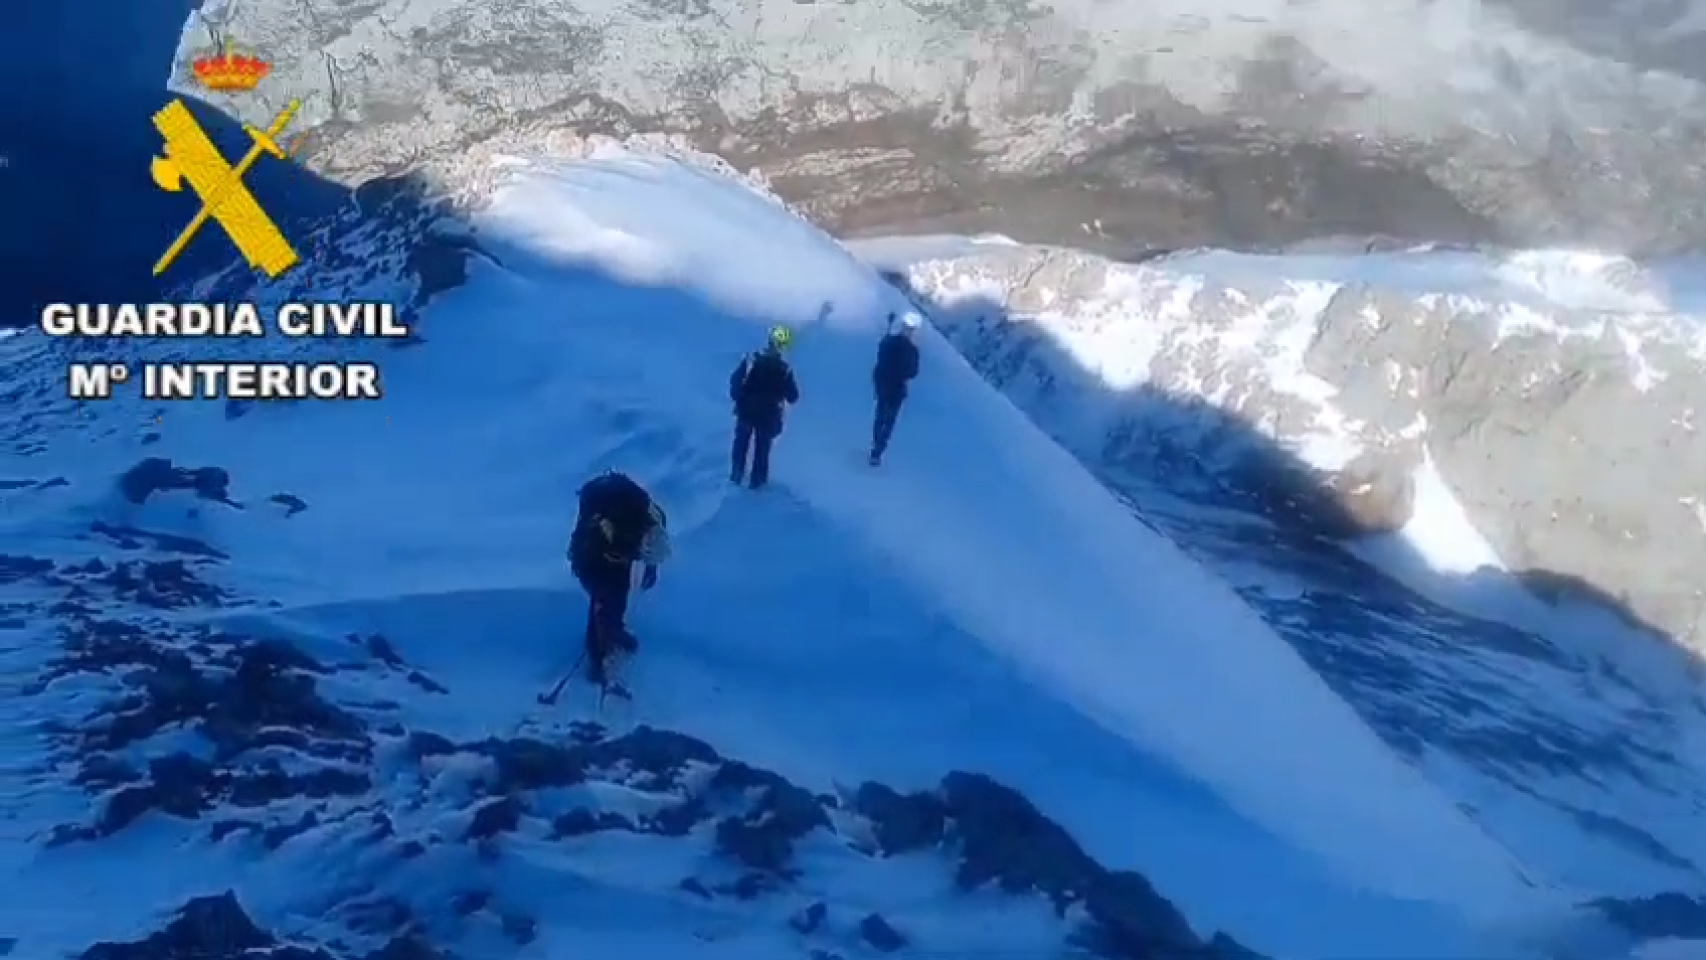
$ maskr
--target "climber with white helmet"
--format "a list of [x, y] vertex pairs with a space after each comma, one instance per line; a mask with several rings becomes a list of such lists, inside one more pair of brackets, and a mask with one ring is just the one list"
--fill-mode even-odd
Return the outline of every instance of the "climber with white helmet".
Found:
[[779, 325], [771, 328], [765, 347], [743, 358], [729, 379], [729, 396], [734, 406], [736, 423], [731, 455], [731, 482], [738, 484], [746, 480], [753, 490], [768, 483], [771, 446], [783, 430], [784, 406], [799, 402], [799, 390], [793, 373], [784, 355], [793, 340], [789, 328]]
[[875, 398], [875, 410], [869, 462], [872, 466], [880, 465], [896, 424], [900, 410], [907, 397], [909, 385], [919, 372], [920, 354], [915, 338], [923, 320], [917, 313], [909, 311], [903, 316], [889, 315], [889, 330], [880, 342], [872, 375]]

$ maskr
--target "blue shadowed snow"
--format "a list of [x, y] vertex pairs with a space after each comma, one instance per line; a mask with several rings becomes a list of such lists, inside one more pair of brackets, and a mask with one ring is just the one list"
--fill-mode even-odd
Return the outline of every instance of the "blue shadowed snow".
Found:
[[[382, 696], [399, 702], [398, 721], [466, 739], [512, 730], [533, 712], [532, 697], [571, 661], [584, 610], [560, 560], [578, 482], [605, 466], [634, 473], [667, 505], [678, 553], [656, 592], [636, 597], [633, 625], [646, 647], [634, 668], [633, 720], [686, 730], [818, 791], [869, 778], [923, 787], [952, 767], [986, 771], [1018, 787], [1112, 867], [1142, 871], [1199, 926], [1225, 929], [1269, 952], [1307, 958], [1515, 955], [1482, 939], [1485, 922], [1541, 908], [1506, 852], [1402, 761], [1228, 588], [1139, 521], [931, 332], [922, 343], [932, 382], [907, 407], [909, 454], [874, 474], [863, 463], [869, 354], [897, 295], [839, 246], [746, 187], [670, 161], [615, 154], [567, 166], [520, 166], [478, 226], [499, 261], [435, 304], [430, 344], [386, 358], [385, 402], [263, 407], [236, 421], [211, 404], [174, 409], [156, 455], [226, 466], [247, 490], [287, 490], [313, 506], [288, 521], [267, 510], [185, 512], [166, 500], [135, 509], [76, 487], [48, 513], [17, 509], [0, 519], [8, 541], [40, 543], [109, 516], [218, 543], [246, 595], [277, 599], [278, 608], [177, 616], [286, 637], [307, 654], [333, 659], [345, 634], [379, 632], [450, 693], [362, 689], [357, 679], [323, 680], [343, 701]], [[256, 914], [295, 930], [312, 929], [316, 890], [360, 879], [360, 850], [335, 833], [256, 862], [222, 849], [190, 856], [184, 829], [152, 819], [96, 846], [30, 853], [8, 836], [20, 894], [0, 905], [0, 930], [33, 929], [38, 952], [136, 934], [152, 912], [199, 890], [238, 887]], [[677, 949], [718, 917], [654, 893], [678, 876], [670, 849], [644, 837], [601, 838], [571, 859], [540, 844], [496, 882], [513, 897], [559, 907], [541, 934], [545, 953]], [[794, 360], [806, 393], [777, 449], [775, 488], [756, 495], [727, 485], [727, 371], [777, 321], [796, 326]], [[1014, 934], [978, 941], [1002, 905], [944, 901], [897, 863], [865, 876], [872, 905], [920, 924], [946, 923], [944, 954], [1015, 947]], [[30, 474], [117, 475], [135, 459], [133, 447], [93, 440], [31, 458]], [[31, 920], [67, 898], [122, 905], [72, 932]], [[379, 785], [400, 820], [438, 817], [398, 783]], [[16, 803], [49, 823], [70, 795], [44, 787]], [[746, 938], [725, 947], [746, 958], [789, 955], [790, 945]], [[175, 863], [141, 886], [116, 858]], [[476, 866], [440, 860], [435, 878]]]

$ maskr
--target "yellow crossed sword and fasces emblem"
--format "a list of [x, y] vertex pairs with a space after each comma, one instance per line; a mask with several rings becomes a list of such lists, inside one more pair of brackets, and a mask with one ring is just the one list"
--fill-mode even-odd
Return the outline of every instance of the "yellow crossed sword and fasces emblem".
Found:
[[275, 279], [299, 262], [297, 254], [242, 180], [264, 153], [283, 160], [288, 154], [275, 143], [300, 107], [300, 101], [291, 101], [265, 132], [248, 125], [245, 130], [256, 143], [235, 166], [228, 163], [181, 100], [175, 100], [153, 116], [153, 123], [164, 140], [166, 156], [153, 158], [150, 171], [157, 186], [169, 192], [180, 192], [186, 179], [203, 206], [152, 268], [157, 277], [173, 263], [209, 218], [217, 222], [252, 267]]

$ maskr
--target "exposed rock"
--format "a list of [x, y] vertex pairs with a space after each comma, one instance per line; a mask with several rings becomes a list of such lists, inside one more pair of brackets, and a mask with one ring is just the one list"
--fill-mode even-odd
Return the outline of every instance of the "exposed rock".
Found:
[[[60, 830], [59, 842], [99, 838], [118, 832], [149, 811], [195, 819], [217, 807], [258, 808], [282, 801], [311, 801], [363, 794], [372, 784], [362, 765], [370, 760], [372, 747], [364, 721], [320, 696], [314, 675], [327, 669], [288, 644], [207, 633], [184, 649], [169, 646], [132, 625], [89, 620], [82, 632], [68, 634], [66, 652], [49, 676], [123, 671], [123, 687], [115, 700], [56, 735], [79, 765], [78, 781], [91, 791], [110, 790], [93, 825]], [[176, 750], [150, 758], [142, 772], [113, 755], [173, 727], [194, 730], [212, 747], [210, 760]], [[293, 758], [288, 770], [279, 755]]]
[[879, 914], [872, 913], [866, 916], [860, 922], [859, 929], [861, 938], [877, 950], [886, 953], [894, 952], [907, 946], [908, 940]]
[[[1691, 411], [1706, 410], [1706, 354], [1653, 321], [1649, 330], [1617, 325], [1640, 323], [1640, 318], [1557, 312], [1549, 322], [1566, 332], [1505, 332], [1504, 304], [1443, 297], [1432, 302], [1349, 288], [1334, 298], [1307, 361], [1312, 372], [1346, 388], [1345, 409], [1378, 422], [1393, 423], [1394, 404], [1403, 402], [1426, 415], [1428, 448], [1475, 525], [1511, 569], [1571, 577], [1589, 590], [1565, 588], [1547, 600], [1577, 599], [1609, 603], [1694, 648], [1706, 650], [1706, 597], [1696, 572], [1706, 560], [1706, 523], [1690, 514], [1689, 499], [1701, 496], [1698, 478], [1706, 475], [1706, 444], [1699, 442]], [[1392, 370], [1400, 371], [1401, 383], [1387, 383]], [[1403, 389], [1414, 393], [1403, 401], [1392, 398]]]
[[628, 818], [610, 811], [593, 811], [583, 808], [576, 808], [558, 816], [552, 823], [552, 839], [563, 839], [613, 831], [640, 832], [639, 826]]
[[483, 889], [465, 891], [455, 896], [452, 900], [452, 908], [459, 916], [465, 916], [485, 909], [491, 900], [491, 891]]
[[[944, 778], [938, 794], [903, 796], [881, 785], [865, 783], [855, 793], [855, 809], [870, 819], [873, 832], [888, 854], [916, 850], [927, 844], [952, 846], [957, 855], [956, 882], [966, 890], [992, 884], [1010, 895], [1043, 895], [1062, 916], [1072, 905], [1082, 905], [1091, 922], [1077, 937], [1104, 956], [1121, 960], [1144, 960], [1153, 956], [1239, 957], [1230, 938], [1222, 938], [1220, 947], [1211, 947], [1193, 933], [1181, 913], [1139, 874], [1108, 870], [1086, 854], [1062, 827], [1047, 818], [1020, 794], [984, 776], [956, 771]], [[898, 949], [896, 940], [877, 932], [873, 945], [885, 950]], [[861, 929], [869, 940], [872, 936], [868, 919]]]
[[932, 847], [942, 842], [947, 824], [947, 810], [943, 801], [934, 794], [926, 793], [900, 794], [885, 785], [867, 782], [857, 788], [852, 801], [853, 809], [869, 820], [880, 851], [885, 855], [894, 856]]
[[291, 517], [307, 509], [307, 504], [300, 498], [292, 494], [280, 493], [269, 497], [270, 501], [285, 508], [285, 517]]
[[1008, 893], [1039, 893], [1050, 899], [1061, 912], [1084, 892], [1094, 888], [1105, 872], [1059, 826], [1046, 818], [1021, 795], [983, 776], [955, 771], [943, 780], [943, 800], [953, 824], [952, 836], [958, 847], [957, 882], [968, 890], [992, 882]]
[[417, 762], [426, 758], [454, 753], [458, 748], [449, 739], [430, 731], [411, 731], [407, 739], [406, 749], [409, 757]]
[[126, 499], [135, 504], [143, 504], [155, 493], [183, 490], [193, 491], [197, 497], [237, 507], [229, 497], [230, 476], [224, 469], [218, 467], [190, 468], [176, 467], [170, 459], [150, 457], [142, 460], [120, 477], [119, 486]]
[[102, 942], [90, 947], [80, 955], [81, 960], [202, 960], [206, 958], [264, 957], [268, 960], [339, 960], [323, 951], [281, 946], [275, 937], [259, 928], [243, 909], [231, 891], [222, 894], [192, 899], [179, 910], [173, 920], [159, 931], [141, 940], [127, 943]]
[[199, 579], [185, 560], [173, 559], [156, 561], [130, 561], [117, 564], [93, 576], [86, 578], [85, 582], [101, 586], [119, 599], [150, 608], [166, 610], [198, 606], [207, 607], [221, 606], [226, 597], [225, 590]]
[[504, 934], [519, 945], [524, 946], [532, 944], [537, 938], [537, 922], [534, 918], [516, 914], [505, 913], [500, 916], [500, 924]]
[[465, 834], [465, 840], [487, 840], [515, 830], [519, 825], [524, 808], [520, 802], [512, 797], [502, 797], [485, 802], [475, 812]]
[[[581, 806], [558, 813], [545, 835], [562, 843], [613, 830], [678, 837], [685, 843], [706, 843], [734, 873], [729, 879], [685, 877], [679, 888], [698, 897], [752, 900], [786, 891], [800, 872], [792, 857], [795, 844], [814, 834], [828, 841], [840, 836], [828, 813], [833, 800], [816, 796], [778, 774], [722, 757], [706, 743], [671, 731], [642, 727], [616, 735], [585, 723], [550, 741], [524, 737], [459, 744], [431, 731], [406, 731], [392, 755], [418, 765], [479, 756], [491, 764], [482, 786], [495, 792], [473, 804], [461, 839], [487, 849], [494, 838], [515, 832], [538, 837], [533, 792], [581, 784], [617, 784], [658, 811], [648, 820]], [[981, 776], [955, 772], [935, 792], [904, 794], [871, 782], [856, 790], [846, 814], [868, 818], [868, 829], [888, 854], [937, 850], [953, 857], [963, 887], [994, 885], [1014, 896], [1046, 895], [1063, 915], [1069, 906], [1082, 905], [1089, 924], [1073, 935], [1079, 943], [1117, 960], [1153, 955], [1134, 951], [1187, 946], [1202, 958], [1235, 957], [1195, 938], [1168, 904], [1137, 875], [1107, 871], [1081, 851], [1063, 831], [1015, 793]], [[313, 686], [294, 679], [281, 689], [269, 685], [331, 669], [290, 648], [270, 643], [200, 644], [209, 660], [235, 663], [229, 672], [202, 666], [181, 652], [162, 653], [137, 631], [107, 630], [109, 651], [149, 661], [139, 682], [163, 716], [199, 717], [242, 710], [210, 737], [222, 745], [262, 735], [245, 717], [266, 716], [266, 729], [292, 732], [304, 758], [325, 752], [325, 743], [360, 735], [359, 723], [335, 706], [311, 706]], [[359, 895], [336, 905], [335, 916], [354, 935], [389, 938], [378, 950], [351, 952], [335, 944], [310, 949], [284, 946], [247, 918], [233, 897], [209, 898], [152, 937], [134, 944], [100, 944], [84, 955], [95, 960], [180, 960], [173, 943], [234, 955], [340, 960], [442, 957], [429, 934], [440, 916], [471, 923], [483, 915], [518, 945], [537, 937], [535, 921], [505, 908], [488, 887], [446, 891], [439, 911], [383, 895]], [[290, 799], [365, 796], [374, 786], [361, 770], [326, 767], [301, 773], [284, 770], [271, 758], [243, 767], [241, 750], [221, 749], [212, 762], [179, 752], [152, 759], [142, 772], [109, 753], [90, 753], [80, 778], [91, 789], [112, 788], [100, 821], [78, 837], [110, 835], [150, 810], [187, 819]], [[246, 834], [269, 850], [349, 812], [299, 810], [295, 819], [219, 819], [210, 828], [214, 839]], [[870, 912], [851, 931], [873, 950], [895, 953], [912, 942], [890, 918]], [[402, 863], [447, 840], [433, 834], [405, 840], [382, 812], [373, 819], [369, 842], [393, 844]], [[789, 921], [803, 935], [821, 935], [829, 928], [831, 902], [816, 899]], [[108, 747], [148, 735], [152, 722], [131, 721], [122, 735], [109, 723], [103, 744]], [[248, 701], [226, 703], [222, 689], [244, 688]], [[229, 921], [230, 929], [221, 943], [206, 927]]]
[[[1161, 473], [1171, 484], [1214, 488], [1238, 500], [1239, 506], [1309, 536], [1346, 537], [1391, 532], [1410, 519], [1414, 495], [1410, 474], [1421, 458], [1410, 419], [1368, 419], [1345, 425], [1360, 453], [1336, 465], [1306, 464], [1289, 447], [1322, 430], [1319, 405], [1272, 384], [1268, 369], [1290, 324], [1277, 322], [1253, 343], [1245, 342], [1248, 295], [1236, 289], [1206, 285], [1187, 298], [1164, 302], [1175, 290], [1159, 283], [1133, 284], [1153, 299], [1123, 305], [1129, 310], [1106, 309], [1109, 284], [1132, 269], [1068, 250], [1004, 248], [918, 268], [914, 277], [890, 277], [910, 297], [923, 298], [932, 290], [954, 291], [965, 283], [990, 284], [997, 293], [958, 301], [930, 311], [959, 351], [996, 386], [1044, 406], [1079, 403], [1095, 409], [1106, 435], [1071, 439], [1099, 447], [1104, 459], [1140, 475]], [[1111, 394], [1098, 370], [1085, 370], [1081, 358], [1065, 356], [1055, 338], [1055, 325], [1082, 324], [1097, 333], [1151, 307], [1158, 314], [1153, 329], [1141, 332], [1159, 343], [1148, 359], [1147, 378]], [[1281, 442], [1272, 445], [1249, 442], [1256, 425]], [[1224, 336], [1242, 349], [1219, 352], [1214, 345]], [[1016, 318], [1014, 314], [1047, 317], [1046, 324]]]
[[827, 905], [820, 901], [812, 903], [805, 909], [790, 919], [790, 926], [797, 932], [803, 935], [808, 935], [815, 932], [823, 925], [828, 913]]
[[392, 939], [383, 947], [366, 955], [362, 960], [456, 960], [452, 955], [440, 950], [417, 935], [411, 934]]
[[96, 520], [89, 529], [121, 549], [128, 550], [150, 549], [157, 552], [182, 554], [186, 556], [220, 560], [230, 559], [227, 554], [195, 538], [174, 534], [149, 531], [131, 526], [115, 525]]
[[[1326, 295], [1298, 292], [1269, 277], [1182, 255], [1157, 266], [1129, 267], [1068, 250], [998, 247], [921, 267], [893, 281], [914, 298], [953, 293], [970, 284], [993, 293], [948, 302], [934, 312], [944, 331], [984, 376], [1046, 417], [1050, 404], [1075, 403], [1094, 408], [1106, 435], [1065, 438], [1082, 450], [1101, 440], [1101, 462], [1174, 486], [1216, 487], [1277, 524], [1336, 539], [1396, 531], [1413, 516], [1416, 477], [1428, 456], [1503, 562], [1549, 602], [1578, 598], [1601, 604], [1696, 649], [1706, 649], [1706, 591], [1695, 572], [1706, 564], [1706, 445], [1698, 442], [1696, 411], [1706, 410], [1706, 340], [1657, 313], [1548, 307], [1546, 332], [1523, 323], [1526, 306], [1456, 294], [1322, 281]], [[1120, 358], [1145, 365], [1140, 382], [1113, 396], [1084, 359], [1062, 356], [1054, 333], [1103, 336], [1108, 323], [1146, 324], [1150, 355]], [[1335, 462], [1307, 462], [1299, 452], [1315, 441], [1350, 452]], [[1633, 304], [1653, 299], [1638, 278], [1620, 295]], [[1008, 311], [1039, 316], [1038, 322], [1009, 319]]]
[[1217, 932], [1210, 938], [1205, 955], [1220, 960], [1267, 960], [1264, 956], [1249, 948], [1224, 933]]
[[768, 873], [791, 875], [790, 862], [794, 842], [815, 830], [829, 826], [826, 814], [813, 795], [776, 774], [735, 762], [724, 762], [713, 776], [707, 790], [696, 799], [702, 803], [716, 803], [720, 797], [725, 803], [737, 796], [747, 798], [748, 809], [718, 821], [715, 842], [720, 852], [756, 870]]
[[0, 554], [0, 583], [10, 583], [39, 577], [53, 570], [56, 566], [52, 561], [40, 558], [5, 554]]
[[1593, 901], [1591, 905], [1601, 911], [1606, 917], [1631, 934], [1644, 940], [1678, 939], [1685, 940], [1706, 940], [1706, 897], [1686, 895], [1675, 891], [1648, 897], [1634, 898], [1607, 898]]
[[[1343, 538], [1398, 532], [1413, 518], [1415, 503], [1414, 465], [1419, 458], [1412, 443], [1409, 450], [1399, 453], [1390, 448], [1363, 452], [1327, 479], [1326, 489], [1337, 510], [1323, 510], [1318, 526], [1329, 536]], [[1335, 518], [1342, 518], [1344, 522], [1335, 524]]]
[[[1706, 214], [1663, 198], [1706, 195], [1696, 150], [1706, 109], [1697, 71], [1662, 74], [1609, 58], [1595, 31], [1549, 13], [1537, 17], [1551, 36], [1541, 40], [1492, 9], [1473, 8], [1449, 31], [1422, 4], [1389, 6], [1378, 19], [1347, 3], [1278, 7], [1257, 18], [1237, 9], [1110, 8], [1082, 2], [804, 4], [773, 0], [748, 8], [723, 0], [681, 5], [631, 4], [596, 13], [554, 0], [504, 7], [420, 0], [316, 8], [311, 22], [284, 0], [207, 3], [185, 29], [173, 85], [189, 93], [187, 60], [210, 45], [206, 22], [267, 53], [275, 72], [255, 94], [216, 100], [249, 122], [264, 125], [288, 97], [303, 97], [309, 167], [350, 187], [432, 162], [455, 167], [476, 145], [542, 150], [564, 131], [672, 134], [761, 174], [814, 218], [846, 233], [999, 233], [1031, 241], [1088, 244], [1114, 256], [1159, 245], [1282, 244], [1317, 236], [1376, 235], [1407, 240], [1589, 242], [1621, 249], [1684, 248], [1706, 236]], [[1364, 50], [1410, 50], [1371, 74]], [[1648, 57], [1649, 45], [1631, 45], [1619, 55]], [[1570, 90], [1568, 99], [1539, 96], [1536, 90]], [[1673, 71], [1689, 57], [1660, 58]]]
[[[197, 297], [260, 301], [266, 305], [311, 298], [316, 291], [337, 290], [344, 299], [390, 302], [398, 307], [399, 319], [410, 332], [409, 338], [383, 340], [378, 346], [354, 337], [332, 347], [346, 361], [382, 359], [377, 351], [421, 344], [422, 308], [435, 297], [466, 282], [468, 257], [491, 257], [466, 231], [459, 218], [466, 203], [410, 173], [367, 180], [355, 188], [352, 201], [319, 225], [297, 246], [301, 261], [288, 275], [264, 283], [251, 271], [237, 265], [199, 282]], [[317, 360], [326, 359], [326, 343], [280, 341], [258, 349], [276, 349], [275, 359], [300, 359], [300, 352], [314, 346]], [[240, 419], [258, 407], [253, 401], [228, 400], [224, 411], [227, 419]], [[266, 405], [285, 405], [294, 401], [268, 401]], [[274, 499], [289, 508], [291, 503]]]

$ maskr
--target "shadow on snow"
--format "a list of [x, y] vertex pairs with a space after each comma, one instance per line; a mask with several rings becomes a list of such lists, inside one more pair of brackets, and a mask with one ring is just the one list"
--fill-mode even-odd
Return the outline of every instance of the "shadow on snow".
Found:
[[[1706, 863], [1616, 813], [1622, 789], [1680, 791], [1701, 803], [1706, 794], [1686, 755], [1688, 739], [1706, 718], [1698, 690], [1703, 664], [1613, 595], [1577, 577], [1552, 571], [1442, 573], [1394, 535], [1407, 583], [1356, 555], [1358, 539], [1390, 532], [1372, 528], [1299, 456], [1236, 415], [1191, 397], [1144, 385], [1113, 397], [1114, 424], [1099, 449], [1074, 449], [1066, 434], [1074, 398], [1086, 398], [1102, 409], [1110, 387], [1039, 327], [981, 294], [935, 301], [895, 273], [884, 273], [988, 380], [1073, 453], [1145, 523], [1220, 575], [1401, 755], [1438, 774], [1440, 758], [1549, 806], [1575, 826], [1706, 890]], [[1464, 611], [1527, 605], [1599, 627], [1560, 636], [1519, 619], [1496, 620]], [[1582, 801], [1580, 793], [1541, 797], [1533, 784], [1575, 780], [1607, 802]], [[1474, 798], [1448, 784], [1473, 815], [1487, 819]], [[905, 457], [905, 437], [897, 435], [895, 457]], [[1598, 783], [1623, 784], [1599, 792]]]
[[[1085, 463], [1149, 525], [1234, 581], [1243, 597], [1400, 753], [1421, 764], [1437, 750], [1519, 790], [1557, 776], [1663, 785], [1683, 764], [1667, 747], [1700, 713], [1656, 697], [1628, 674], [1649, 664], [1683, 675], [1699, 667], [1613, 596], [1579, 579], [1539, 569], [1491, 583], [1439, 575], [1429, 598], [1356, 558], [1342, 534], [1359, 524], [1299, 458], [1243, 422], [1196, 399], [1141, 387], [1117, 398], [1127, 432]], [[30, 326], [42, 304], [57, 301], [147, 301], [163, 294], [150, 266], [194, 212], [187, 197], [159, 192], [148, 177], [148, 162], [161, 148], [149, 116], [173, 97], [163, 86], [191, 1], [151, 7], [107, 1], [97, 5], [29, 4], [20, 9], [0, 60], [0, 76], [12, 93], [0, 100], [0, 200], [11, 221], [0, 250], [9, 266], [0, 326]], [[907, 290], [974, 365], [1000, 388], [1021, 376], [1045, 377], [1058, 396], [1098, 396], [1109, 389], [1043, 333], [1009, 317], [1001, 303], [960, 300], [937, 304]], [[1490, 591], [1538, 593], [1613, 612], [1637, 642], [1586, 651], [1451, 608], [1451, 596]], [[294, 164], [260, 164], [245, 181], [288, 233], [360, 198]], [[1545, 798], [1584, 828], [1706, 885], [1705, 869], [1646, 831], [1609, 813]], [[1604, 698], [1608, 720], [1594, 727], [1561, 713], [1569, 704], [1524, 695], [1517, 679], [1536, 670], [1556, 675], [1573, 696]], [[233, 260], [237, 253], [218, 230], [207, 229], [191, 244], [175, 275], [193, 276]], [[238, 123], [209, 104], [185, 98], [226, 156], [240, 155], [250, 142]], [[1208, 464], [1203, 454], [1205, 437], [1218, 449], [1240, 451], [1233, 464]], [[1235, 571], [1255, 564], [1272, 576], [1241, 578]], [[906, 456], [903, 414], [893, 456]], [[1045, 413], [1028, 410], [1048, 430]], [[785, 470], [786, 440], [777, 453]]]

